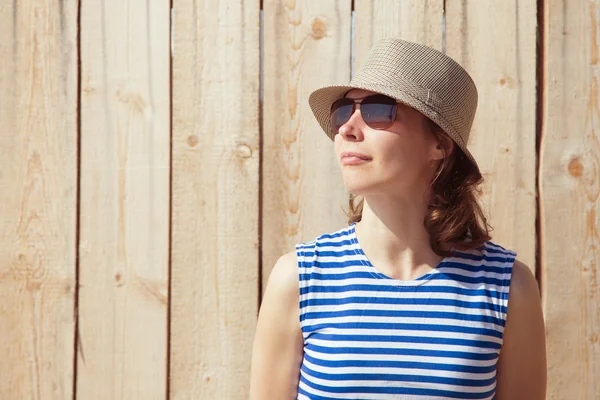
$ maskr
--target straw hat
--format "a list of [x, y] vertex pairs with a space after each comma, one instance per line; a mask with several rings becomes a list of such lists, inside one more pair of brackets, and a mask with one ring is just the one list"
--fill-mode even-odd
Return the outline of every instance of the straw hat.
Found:
[[423, 45], [399, 39], [390, 38], [379, 40], [372, 49], [364, 63], [348, 85], [335, 85], [323, 87], [316, 90], [309, 96], [309, 104], [317, 120], [327, 135], [333, 140], [335, 134], [330, 127], [330, 110], [333, 103], [351, 89], [363, 89], [387, 95], [417, 110], [432, 120], [446, 132], [462, 150], [479, 172], [479, 168], [473, 156], [467, 148], [470, 133], [477, 106], [478, 96], [476, 86], [467, 72], [455, 61], [441, 52]]

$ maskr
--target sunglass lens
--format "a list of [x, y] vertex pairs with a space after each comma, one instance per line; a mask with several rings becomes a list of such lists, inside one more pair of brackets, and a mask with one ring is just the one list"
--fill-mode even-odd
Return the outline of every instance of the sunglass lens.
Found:
[[331, 110], [330, 116], [331, 122], [331, 126], [334, 132], [337, 133], [341, 126], [345, 124], [350, 118], [353, 112], [354, 104], [353, 100], [347, 98], [343, 98], [338, 100], [332, 105]]
[[387, 129], [393, 124], [396, 117], [396, 112], [397, 108], [396, 104], [396, 100], [390, 97], [382, 95], [375, 95], [365, 98], [361, 103], [361, 115], [366, 124], [373, 129]]

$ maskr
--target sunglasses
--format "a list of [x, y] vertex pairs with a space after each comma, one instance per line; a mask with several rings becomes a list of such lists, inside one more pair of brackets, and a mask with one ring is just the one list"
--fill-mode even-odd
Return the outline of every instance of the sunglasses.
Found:
[[334, 102], [330, 111], [330, 120], [333, 131], [337, 134], [342, 125], [348, 122], [355, 110], [358, 103], [360, 107], [361, 116], [366, 125], [373, 129], [382, 130], [391, 127], [395, 121], [397, 109], [397, 101], [389, 96], [379, 94], [375, 94], [359, 99], [341, 98]]

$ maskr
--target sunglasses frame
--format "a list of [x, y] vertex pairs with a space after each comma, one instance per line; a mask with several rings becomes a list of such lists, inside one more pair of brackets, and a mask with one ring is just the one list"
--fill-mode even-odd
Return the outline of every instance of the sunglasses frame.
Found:
[[[375, 102], [366, 104], [376, 104], [387, 105], [392, 106], [392, 117], [391, 122], [388, 126], [382, 127], [375, 127], [365, 120], [361, 112], [361, 117], [367, 126], [373, 129], [379, 130], [383, 130], [387, 129], [391, 127], [395, 121], [397, 116], [397, 111], [399, 102], [391, 97], [383, 94], [371, 94], [361, 98], [353, 99], [345, 97], [339, 98], [331, 105], [330, 110], [330, 125], [333, 133], [337, 135], [339, 132], [339, 128], [336, 130], [331, 120], [334, 112], [333, 107], [341, 100], [347, 100], [353, 102], [352, 106], [352, 110], [349, 115], [347, 120], [339, 126], [341, 127], [349, 121], [356, 110], [358, 105], [360, 106], [363, 101], [369, 98], [376, 97], [382, 97], [390, 99], [394, 101], [394, 104], [382, 103]], [[341, 106], [336, 108], [336, 110], [342, 107], [347, 104]]]

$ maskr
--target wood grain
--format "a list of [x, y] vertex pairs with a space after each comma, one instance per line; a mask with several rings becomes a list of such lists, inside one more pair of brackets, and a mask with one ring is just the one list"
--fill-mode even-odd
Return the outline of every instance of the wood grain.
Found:
[[479, 164], [486, 181], [483, 186], [484, 208], [494, 229], [492, 233], [494, 242], [518, 252], [518, 258], [534, 270], [536, 265], [536, 186], [536, 133], [535, 129], [536, 107], [536, 1], [485, 0], [446, 1], [446, 51], [470, 73], [478, 88], [479, 104], [468, 145]]
[[443, 19], [443, 0], [360, 0], [355, 3], [355, 46], [354, 53], [355, 71], [359, 68], [362, 61], [367, 55], [371, 47], [380, 39], [387, 37], [395, 37], [423, 44], [441, 50], [443, 41], [442, 23]]
[[283, 1], [279, 0], [264, 0], [264, 90], [263, 115], [264, 131], [262, 198], [262, 264], [263, 288], [266, 283], [272, 267], [280, 255], [294, 250], [295, 243], [312, 240], [318, 235], [335, 231], [348, 224], [342, 208], [347, 209], [347, 196], [338, 164], [335, 159], [333, 143], [320, 128], [308, 105], [308, 98], [311, 92], [321, 86], [339, 83], [348, 83], [350, 79], [350, 63], [351, 1], [324, 2], [317, 0]]
[[165, 0], [147, 2], [143, 0], [108, 0], [101, 2], [82, 2], [81, 9], [81, 185], [80, 205], [79, 340], [77, 363], [77, 397], [83, 399], [164, 399], [166, 394], [167, 372], [167, 318], [168, 280], [170, 96], [169, 91], [169, 45], [170, 3]]
[[0, 7], [0, 171], [0, 338], [0, 399], [67, 399], [72, 397], [75, 318], [74, 320], [77, 160], [77, 2], [64, 2], [58, 8], [49, 1], [4, 2]]
[[600, 58], [599, 36], [600, 8], [597, 2], [582, 2], [574, 0], [562, 2], [546, 2], [544, 36], [545, 45], [543, 130], [541, 144], [541, 165], [540, 176], [542, 283], [547, 325], [548, 369], [548, 399], [600, 399], [600, 286], [599, 265], [600, 237], [598, 231], [600, 224], [600, 106], [599, 102]]
[[258, 308], [259, 114], [259, 2], [226, 0], [210, 1], [174, 0], [173, 93], [172, 284], [171, 357], [170, 394], [172, 399], [247, 399], [253, 335]]

